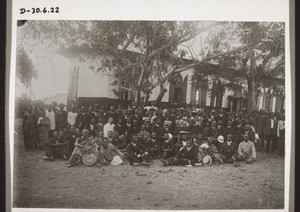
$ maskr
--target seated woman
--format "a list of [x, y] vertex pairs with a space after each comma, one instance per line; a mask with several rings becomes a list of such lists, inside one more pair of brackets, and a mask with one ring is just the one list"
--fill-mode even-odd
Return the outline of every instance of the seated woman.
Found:
[[71, 167], [79, 164], [82, 159], [83, 155], [87, 153], [92, 152], [96, 153], [98, 157], [98, 146], [96, 142], [97, 142], [98, 138], [94, 139], [94, 138], [89, 136], [89, 131], [86, 129], [85, 128], [82, 132], [82, 136], [76, 139], [75, 146], [75, 147], [69, 161], [68, 167]]

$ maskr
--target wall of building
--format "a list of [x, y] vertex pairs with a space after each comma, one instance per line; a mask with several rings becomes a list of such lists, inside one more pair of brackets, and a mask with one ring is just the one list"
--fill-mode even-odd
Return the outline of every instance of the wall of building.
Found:
[[[106, 97], [114, 99], [118, 99], [117, 98], [112, 91], [112, 86], [110, 85], [113, 80], [111, 76], [110, 78], [107, 74], [101, 73], [96, 73], [97, 66], [94, 71], [90, 69], [91, 63], [80, 61], [80, 56], [78, 55], [79, 56], [72, 57], [70, 63], [70, 70], [73, 70], [74, 67], [79, 68], [79, 72], [78, 87], [77, 97]], [[96, 59], [99, 64], [103, 58], [104, 57], [100, 57]], [[86, 55], [81, 55], [81, 57], [86, 57]]]

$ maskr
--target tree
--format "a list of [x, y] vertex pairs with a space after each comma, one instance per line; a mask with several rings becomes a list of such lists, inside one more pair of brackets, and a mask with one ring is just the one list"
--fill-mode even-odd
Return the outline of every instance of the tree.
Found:
[[17, 50], [16, 69], [16, 74], [17, 78], [19, 78], [21, 82], [26, 88], [30, 88], [31, 86], [31, 82], [33, 78], [37, 78], [38, 74], [32, 62], [27, 53], [22, 46], [19, 46], [18, 50]]
[[239, 50], [234, 52], [234, 54], [228, 54], [216, 57], [212, 60], [208, 60], [206, 64], [200, 64], [196, 69], [194, 77], [199, 78], [207, 77], [208, 75], [225, 79], [229, 81], [225, 86], [238, 88], [243, 84], [247, 84], [247, 110], [251, 111], [255, 109], [256, 101], [256, 91], [260, 88], [268, 88], [278, 90], [284, 86], [285, 66], [285, 36], [284, 23], [270, 23], [248, 22], [229, 22], [219, 28], [210, 31], [209, 40], [209, 46], [212, 46], [212, 52], [215, 54], [219, 54], [223, 52], [227, 52], [231, 49], [238, 48]]
[[[187, 63], [183, 59], [185, 56], [186, 52], [179, 49], [178, 45], [186, 42], [222, 23], [220, 22], [210, 22], [204, 23], [195, 22], [159, 21], [28, 21], [24, 26], [24, 35], [28, 39], [32, 39], [38, 42], [51, 41], [51, 45], [55, 45], [58, 51], [72, 51], [77, 50], [84, 51], [89, 53], [89, 57], [81, 59], [91, 63], [90, 68], [99, 73], [105, 73], [116, 79], [112, 84], [119, 88], [114, 90], [115, 94], [119, 95], [128, 90], [133, 93], [139, 105], [142, 103], [141, 98], [143, 92], [146, 96], [146, 101], [148, 100], [151, 92], [156, 86], [160, 86], [160, 93], [156, 100], [156, 105], [160, 102], [166, 90], [163, 86], [169, 79], [183, 71], [199, 64], [218, 55], [208, 55], [209, 57]], [[99, 64], [95, 59], [99, 54], [107, 56]], [[128, 86], [123, 86], [124, 80]]]

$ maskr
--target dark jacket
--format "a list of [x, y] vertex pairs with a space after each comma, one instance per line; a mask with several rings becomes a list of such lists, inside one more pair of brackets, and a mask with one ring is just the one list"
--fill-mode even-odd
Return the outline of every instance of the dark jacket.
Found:
[[190, 160], [192, 164], [196, 163], [198, 159], [198, 149], [194, 146], [193, 145], [189, 151], [187, 147], [182, 148], [175, 156], [177, 158], [181, 158]]
[[221, 148], [220, 153], [222, 155], [226, 155], [228, 157], [237, 156], [237, 145], [236, 143], [232, 141], [230, 145], [229, 146], [227, 142], [225, 142], [223, 143]]

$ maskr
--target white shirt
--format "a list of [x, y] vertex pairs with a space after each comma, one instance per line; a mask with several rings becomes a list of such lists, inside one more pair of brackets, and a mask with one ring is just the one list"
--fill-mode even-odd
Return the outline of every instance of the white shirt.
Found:
[[70, 111], [69, 113], [68, 111], [68, 119], [67, 117], [68, 124], [72, 126], [75, 125], [77, 116], [78, 114], [75, 112]]
[[106, 124], [105, 124], [103, 129], [104, 137], [107, 137], [107, 132], [109, 131], [113, 131], [114, 133], [114, 126], [116, 125], [108, 123]]
[[51, 110], [50, 113], [47, 109], [46, 112], [45, 110], [46, 114], [45, 116], [49, 118], [50, 122], [50, 130], [55, 130], [56, 127], [55, 122], [55, 115], [54, 111]]
[[275, 128], [274, 127], [274, 121], [275, 120], [271, 119], [271, 129]]

